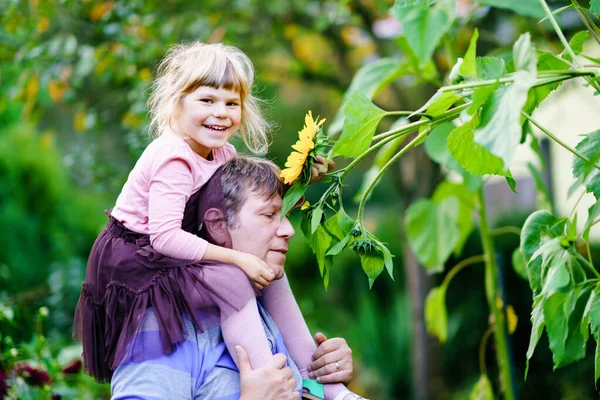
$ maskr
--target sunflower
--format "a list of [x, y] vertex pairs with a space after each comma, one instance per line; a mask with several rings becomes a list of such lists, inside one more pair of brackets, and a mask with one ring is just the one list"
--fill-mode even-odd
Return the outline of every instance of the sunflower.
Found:
[[285, 165], [286, 168], [281, 171], [280, 176], [283, 180], [285, 184], [291, 185], [299, 178], [303, 171], [306, 162], [315, 147], [315, 138], [320, 127], [325, 122], [325, 118], [319, 121], [315, 121], [312, 116], [312, 112], [310, 110], [305, 117], [305, 124], [303, 128], [299, 133], [299, 139], [292, 147], [295, 151], [290, 154]]

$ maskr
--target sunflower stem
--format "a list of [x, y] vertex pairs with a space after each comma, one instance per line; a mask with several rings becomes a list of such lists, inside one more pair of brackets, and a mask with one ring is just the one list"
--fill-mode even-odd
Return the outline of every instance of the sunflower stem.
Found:
[[391, 165], [396, 161], [411, 148], [422, 142], [422, 139], [428, 135], [431, 130], [431, 125], [427, 129], [420, 133], [410, 142], [391, 158], [381, 169], [377, 175], [365, 190], [360, 200], [357, 216], [357, 219], [362, 225], [364, 208], [368, 196], [376, 184]]

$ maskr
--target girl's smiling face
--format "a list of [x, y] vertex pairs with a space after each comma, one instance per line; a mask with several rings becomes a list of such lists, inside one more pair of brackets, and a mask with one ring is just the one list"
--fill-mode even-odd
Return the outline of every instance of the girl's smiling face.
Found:
[[221, 88], [216, 89], [208, 86], [201, 86], [183, 97], [181, 109], [177, 124], [183, 135], [187, 136], [186, 141], [191, 148], [203, 158], [208, 158], [212, 150], [220, 148], [238, 131], [241, 122], [242, 108], [241, 96], [238, 92]]

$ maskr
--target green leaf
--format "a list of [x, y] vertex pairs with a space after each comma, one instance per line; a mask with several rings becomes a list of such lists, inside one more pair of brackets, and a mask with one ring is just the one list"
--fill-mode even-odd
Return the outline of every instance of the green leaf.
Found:
[[359, 254], [360, 258], [362, 267], [364, 271], [367, 275], [369, 279], [369, 285], [372, 289], [373, 281], [380, 275], [384, 268], [385, 262], [384, 257], [382, 253], [377, 253], [375, 254]]
[[355, 223], [353, 219], [346, 214], [342, 207], [336, 214], [327, 220], [325, 224], [325, 228], [339, 240], [341, 240], [349, 234]]
[[530, 260], [541, 244], [542, 236], [542, 227], [550, 228], [558, 223], [559, 219], [550, 212], [545, 210], [538, 210], [531, 214], [526, 220], [521, 231], [520, 248], [527, 260]]
[[582, 236], [584, 240], [589, 242], [589, 235], [591, 227], [595, 220], [600, 217], [600, 200], [599, 200], [588, 209], [588, 217], [585, 223]]
[[475, 195], [469, 191], [467, 187], [463, 184], [451, 182], [446, 180], [437, 187], [432, 197], [433, 202], [439, 203], [449, 197], [455, 197], [458, 201], [459, 210], [458, 211], [458, 218], [456, 224], [460, 232], [458, 240], [453, 250], [455, 255], [460, 255], [463, 247], [472, 232], [474, 223], [472, 215], [475, 207]]
[[[584, 43], [591, 37], [588, 31], [580, 31], [573, 36], [569, 42], [569, 44], [575, 55], [582, 53]], [[569, 52], [564, 51], [562, 55], [563, 58], [568, 61], [572, 61], [572, 58]]]
[[344, 156], [348, 158], [352, 158], [356, 157], [368, 149], [371, 144], [373, 136], [378, 124], [387, 113], [376, 106], [364, 95], [359, 92], [352, 92], [343, 108], [345, 119], [343, 131], [340, 137], [333, 147], [331, 157]]
[[568, 331], [568, 318], [564, 309], [568, 307], [568, 301], [571, 300], [572, 292], [565, 293], [557, 292], [547, 298], [543, 305], [544, 319], [548, 336], [550, 349], [553, 354], [553, 359], [555, 367], [564, 355], [565, 347]]
[[319, 207], [315, 208], [312, 212], [311, 219], [311, 233], [314, 234], [317, 228], [321, 223], [321, 222], [323, 215], [323, 209]]
[[414, 202], [407, 210], [405, 223], [409, 245], [421, 263], [427, 268], [436, 272], [442, 271], [445, 262], [458, 242], [460, 232], [457, 226], [458, 210], [458, 202], [456, 198], [448, 198], [439, 203], [426, 199], [420, 199]]
[[332, 237], [325, 229], [322, 225], [319, 225], [313, 234], [310, 233], [310, 225], [308, 219], [304, 218], [301, 226], [304, 234], [313, 252], [316, 256], [321, 277], [325, 276], [326, 272], [330, 270], [332, 263], [332, 257], [326, 254], [329, 247], [332, 241]]
[[392, 280], [394, 280], [393, 273], [393, 256], [387, 247], [382, 244], [381, 247], [382, 252], [384, 257], [384, 264], [387, 271]]
[[500, 79], [506, 75], [506, 69], [505, 62], [503, 59], [495, 57], [477, 57], [475, 63], [476, 61], [476, 69], [479, 79], [483, 80]]
[[446, 286], [443, 285], [435, 288], [432, 288], [427, 296], [425, 303], [425, 319], [428, 332], [438, 338], [441, 343], [445, 343], [447, 339], [447, 314], [445, 300], [446, 290]]
[[[533, 88], [529, 91], [527, 100], [523, 109], [527, 114], [531, 114], [548, 95], [559, 87], [563, 82], [557, 82]], [[561, 70], [568, 70], [569, 65], [554, 55], [543, 51], [538, 51], [538, 60], [537, 67], [538, 71]]]
[[472, 103], [469, 107], [467, 111], [471, 116], [481, 107], [486, 103], [498, 88], [500, 84], [496, 83], [492, 85], [479, 87], [475, 89], [471, 97], [472, 99]]
[[407, 74], [415, 75], [420, 80], [427, 82], [433, 81], [437, 79], [439, 75], [435, 62], [431, 60], [422, 67], [419, 59], [409, 44], [405, 36], [399, 36], [394, 41], [407, 59], [408, 64], [407, 67]]
[[282, 204], [282, 209], [281, 214], [282, 218], [287, 215], [290, 210], [294, 207], [303, 196], [305, 192], [307, 187], [298, 180], [286, 193], [283, 199]]
[[598, 16], [600, 17], [600, 0], [591, 0], [590, 3], [590, 10]]
[[486, 374], [482, 374], [476, 384], [473, 388], [469, 395], [469, 400], [492, 400], [494, 399], [492, 386]]
[[448, 150], [447, 141], [448, 143], [448, 137], [455, 127], [452, 123], [445, 123], [435, 127], [429, 134], [424, 143], [424, 149], [428, 156], [434, 161], [439, 164], [455, 171], [462, 169], [455, 159], [452, 156]]
[[455, 15], [455, 0], [439, 0], [434, 5], [429, 5], [425, 2], [415, 3], [408, 3], [403, 0], [397, 0], [390, 11], [391, 15], [400, 21], [403, 27], [403, 32], [407, 40], [420, 62], [420, 66], [424, 66], [431, 58], [435, 49], [443, 35], [451, 28]]
[[344, 125], [345, 115], [343, 109], [351, 93], [355, 92], [359, 92], [369, 99], [371, 99], [385, 87], [407, 72], [406, 66], [400, 58], [393, 57], [383, 58], [365, 65], [355, 74], [345, 94], [342, 105], [329, 125], [328, 132], [328, 136], [333, 136], [342, 131]]
[[334, 256], [340, 253], [346, 248], [348, 243], [350, 239], [350, 235], [348, 235], [343, 238], [335, 245], [328, 250], [326, 254], [328, 256]]
[[532, 17], [540, 19], [544, 17], [545, 13], [543, 9], [538, 1], [528, 0], [477, 0], [475, 2], [483, 5], [487, 5], [498, 8], [507, 9], [512, 11], [520, 15]]
[[515, 66], [517, 70], [514, 74], [514, 80], [510, 86], [497, 90], [494, 95], [483, 108], [481, 116], [481, 125], [475, 132], [475, 141], [503, 160], [505, 166], [509, 167], [522, 137], [521, 112], [527, 100], [529, 90], [536, 81], [536, 73], [537, 55], [531, 43], [529, 33], [521, 35], [513, 47]]
[[534, 299], [534, 303], [532, 309], [531, 317], [532, 327], [528, 349], [526, 354], [527, 360], [527, 365], [525, 373], [525, 379], [527, 378], [527, 374], [529, 365], [529, 361], [533, 355], [536, 346], [544, 330], [545, 325], [544, 314], [544, 308], [543, 310], [545, 296], [541, 295], [537, 295]]
[[580, 154], [587, 158], [589, 162], [587, 162], [578, 157], [575, 157], [573, 163], [573, 174], [577, 181], [584, 185], [587, 191], [593, 193], [596, 198], [600, 200], [600, 170], [594, 166], [600, 166], [600, 130], [596, 130], [596, 131], [589, 133], [579, 142], [575, 148]]
[[477, 77], [476, 64], [475, 65], [476, 53], [476, 46], [479, 35], [477, 27], [474, 31], [470, 41], [469, 47], [465, 55], [462, 63], [460, 69], [460, 74], [463, 76], [470, 76]]
[[518, 275], [522, 278], [526, 280], [528, 279], [527, 268], [526, 269], [527, 260], [524, 255], [519, 248], [516, 248], [512, 255], [512, 262], [513, 268]]
[[451, 154], [458, 163], [467, 171], [476, 175], [482, 175], [491, 174], [512, 177], [509, 170], [505, 168], [502, 160], [498, 157], [494, 155], [481, 145], [474, 141], [474, 130], [478, 123], [478, 118], [475, 114], [470, 121], [454, 129], [450, 134], [448, 138], [448, 148]]

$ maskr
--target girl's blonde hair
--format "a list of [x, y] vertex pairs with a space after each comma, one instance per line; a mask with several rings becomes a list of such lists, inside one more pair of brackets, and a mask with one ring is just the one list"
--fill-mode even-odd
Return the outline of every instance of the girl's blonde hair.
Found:
[[251, 94], [254, 78], [254, 67], [249, 58], [237, 48], [219, 43], [208, 44], [197, 41], [189, 44], [181, 44], [171, 47], [158, 67], [157, 75], [152, 85], [152, 93], [148, 101], [150, 117], [150, 135], [157, 138], [169, 127], [178, 134], [182, 134], [172, 127], [178, 125], [172, 123], [181, 108], [183, 97], [202, 86], [208, 86], [216, 89], [221, 88], [238, 92], [241, 98], [242, 120], [240, 128], [244, 142], [250, 151], [256, 154], [264, 154], [268, 150], [270, 125], [261, 114], [258, 99]]

